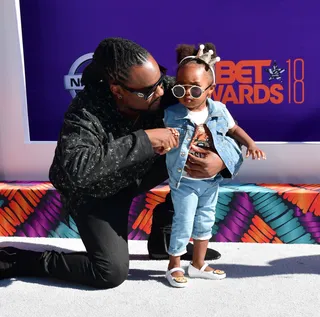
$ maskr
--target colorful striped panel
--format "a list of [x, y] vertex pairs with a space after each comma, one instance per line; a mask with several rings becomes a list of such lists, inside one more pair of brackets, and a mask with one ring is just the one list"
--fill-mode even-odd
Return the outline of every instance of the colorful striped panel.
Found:
[[[240, 185], [225, 185], [220, 189], [216, 215], [216, 223], [213, 228], [213, 236], [212, 241], [221, 242], [281, 243], [296, 244], [294, 243], [320, 244], [320, 185], [293, 184], [242, 184]], [[49, 182], [0, 182], [0, 236], [48, 237], [79, 238], [78, 230], [72, 218], [70, 220], [70, 226], [67, 226], [61, 214], [61, 203], [59, 195]], [[135, 198], [130, 208], [128, 225], [129, 239], [136, 240], [146, 240], [151, 230], [153, 210], [160, 203], [164, 202], [169, 189], [167, 185], [160, 185], [152, 190]]]

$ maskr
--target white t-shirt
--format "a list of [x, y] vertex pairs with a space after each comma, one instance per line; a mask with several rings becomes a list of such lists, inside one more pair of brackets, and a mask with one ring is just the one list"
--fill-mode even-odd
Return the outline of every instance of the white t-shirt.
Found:
[[190, 111], [188, 108], [188, 116], [192, 122], [193, 121], [196, 125], [204, 124], [208, 118], [209, 113], [208, 111], [208, 107], [205, 107], [203, 110], [199, 111]]
[[[204, 124], [207, 120], [209, 115], [208, 108], [209, 107], [205, 107], [203, 110], [199, 111], [192, 111], [188, 110], [188, 118], [192, 121], [197, 125], [199, 125]], [[235, 125], [235, 122], [229, 111], [226, 109], [225, 108], [227, 122], [228, 124], [228, 130], [232, 129]], [[190, 179], [199, 180], [204, 180], [202, 179], [196, 179], [189, 177], [186, 171], [183, 171], [182, 176], [183, 177]], [[214, 176], [209, 179], [216, 177]]]
[[[208, 112], [208, 107], [205, 107], [203, 110], [199, 111], [192, 111], [188, 110], [188, 116], [196, 125], [204, 124], [208, 118], [209, 113]], [[226, 115], [226, 119], [228, 123], [228, 130], [232, 129], [235, 125], [235, 122], [229, 111], [226, 109], [225, 108]]]

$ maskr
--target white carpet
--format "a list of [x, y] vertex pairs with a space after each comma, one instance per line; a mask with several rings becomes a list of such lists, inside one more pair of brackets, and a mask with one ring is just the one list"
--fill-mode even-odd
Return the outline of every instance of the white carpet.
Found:
[[[319, 245], [228, 244], [222, 243], [210, 245], [222, 253], [222, 258], [214, 263], [216, 267], [226, 270], [227, 278], [221, 281], [191, 280], [187, 289], [174, 289], [168, 286], [164, 277], [167, 261], [148, 261], [146, 241], [130, 241], [131, 267], [129, 279], [119, 287], [111, 290], [89, 290], [81, 286], [65, 284], [55, 280], [43, 279], [0, 280], [0, 317], [40, 317], [81, 316], [94, 317], [121, 316], [125, 317], [134, 316], [185, 316], [189, 317], [198, 316], [240, 316], [269, 317], [320, 316], [320, 266]], [[43, 250], [44, 246], [52, 248], [65, 248], [73, 250], [84, 250], [80, 240], [68, 239], [28, 239], [0, 238], [0, 246], [13, 245], [35, 250]]]

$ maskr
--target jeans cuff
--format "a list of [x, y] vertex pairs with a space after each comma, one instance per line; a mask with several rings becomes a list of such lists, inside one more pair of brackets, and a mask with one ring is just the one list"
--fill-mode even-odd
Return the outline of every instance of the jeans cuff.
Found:
[[175, 257], [181, 256], [187, 253], [187, 250], [183, 250], [185, 251], [175, 253], [168, 251], [168, 254], [171, 256], [177, 256]]
[[210, 240], [212, 236], [212, 234], [210, 234], [208, 235], [199, 237], [197, 236], [192, 236], [192, 239], [195, 240]]

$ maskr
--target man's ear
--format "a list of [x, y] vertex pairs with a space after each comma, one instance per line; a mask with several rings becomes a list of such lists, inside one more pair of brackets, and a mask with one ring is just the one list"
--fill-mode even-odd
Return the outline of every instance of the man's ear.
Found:
[[114, 84], [110, 84], [110, 89], [112, 93], [116, 98], [121, 99], [123, 95], [123, 90], [121, 86], [119, 85]]

